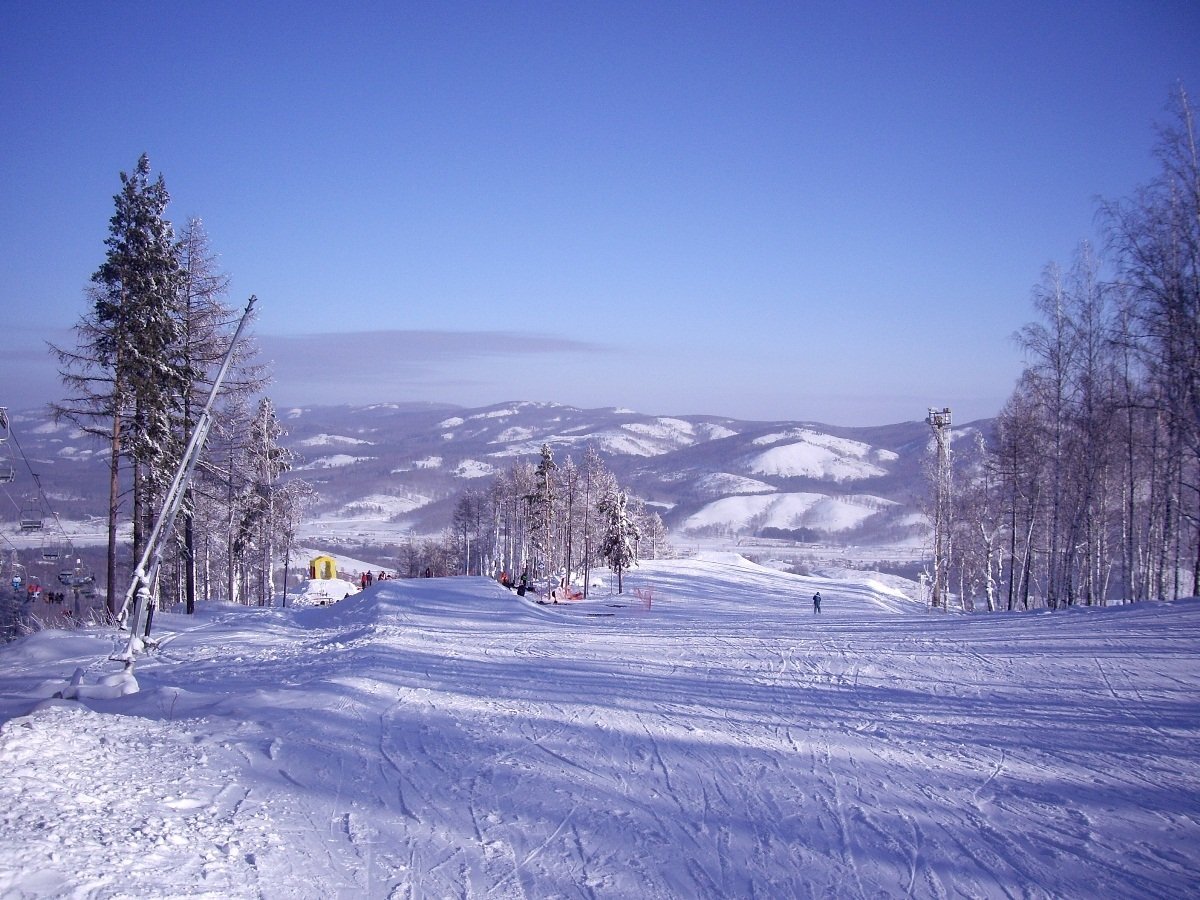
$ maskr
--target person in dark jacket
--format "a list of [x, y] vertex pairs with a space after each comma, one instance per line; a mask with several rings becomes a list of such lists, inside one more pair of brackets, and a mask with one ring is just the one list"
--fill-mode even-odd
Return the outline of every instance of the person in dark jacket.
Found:
[[813, 596], [813, 610], [814, 614], [821, 612], [821, 595], [819, 591]]

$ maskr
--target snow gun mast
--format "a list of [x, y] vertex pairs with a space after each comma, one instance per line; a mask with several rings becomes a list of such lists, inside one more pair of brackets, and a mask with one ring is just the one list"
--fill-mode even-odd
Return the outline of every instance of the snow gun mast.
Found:
[[127, 669], [131, 669], [137, 651], [144, 648], [144, 639], [149, 635], [153, 610], [151, 593], [156, 583], [163, 553], [164, 539], [177, 514], [212, 424], [215, 401], [229, 369], [242, 332], [257, 299], [253, 294], [248, 301], [212, 386], [206, 403], [198, 418], [187, 447], [183, 455], [128, 588], [118, 619], [120, 626], [129, 628], [129, 641], [124, 651], [113, 655], [111, 659], [125, 663]]

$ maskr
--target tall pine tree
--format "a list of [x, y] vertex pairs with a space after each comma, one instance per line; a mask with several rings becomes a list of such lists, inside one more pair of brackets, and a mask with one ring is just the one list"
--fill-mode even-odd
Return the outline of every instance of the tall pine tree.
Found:
[[108, 609], [115, 612], [116, 558], [122, 459], [132, 465], [134, 558], [139, 555], [147, 524], [181, 450], [176, 425], [185, 386], [193, 379], [180, 353], [179, 292], [183, 277], [170, 222], [163, 216], [170, 198], [161, 174], [152, 181], [149, 158], [143, 153], [132, 174], [120, 173], [121, 189], [114, 197], [114, 213], [110, 220], [106, 259], [92, 276], [92, 308], [76, 327], [77, 349], [70, 351], [52, 347], [63, 366], [62, 377], [74, 397], [55, 407], [55, 413], [97, 433], [103, 423], [110, 445], [107, 591]]

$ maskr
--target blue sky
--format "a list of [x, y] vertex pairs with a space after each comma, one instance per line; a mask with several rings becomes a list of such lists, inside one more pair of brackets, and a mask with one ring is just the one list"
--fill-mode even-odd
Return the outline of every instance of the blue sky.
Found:
[[202, 218], [239, 306], [251, 292], [260, 298], [257, 332], [278, 376], [269, 393], [281, 404], [429, 400], [476, 405], [513, 399], [855, 425], [923, 418], [927, 406], [952, 406], [957, 422], [996, 414], [1022, 367], [1010, 335], [1033, 316], [1029, 293], [1048, 261], [1068, 262], [1080, 240], [1098, 239], [1097, 198], [1122, 198], [1154, 176], [1154, 131], [1178, 82], [1200, 95], [1200, 4], [1193, 2], [971, 3], [17, 3], [5, 3], [0, 38], [0, 164], [0, 291], [10, 348], [0, 356], [0, 405], [21, 408], [59, 395], [45, 340], [64, 341], [86, 306], [83, 289], [101, 261], [119, 174], [146, 152], [172, 192], [171, 219]]

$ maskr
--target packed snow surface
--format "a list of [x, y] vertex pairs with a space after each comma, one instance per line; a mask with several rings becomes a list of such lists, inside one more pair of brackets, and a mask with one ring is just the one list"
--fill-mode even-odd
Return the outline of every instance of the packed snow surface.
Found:
[[[330, 607], [297, 609], [202, 608], [195, 616], [164, 614], [154, 620], [159, 645], [135, 665], [137, 693], [53, 700], [73, 678], [82, 686], [123, 681], [108, 655], [121, 638], [106, 630], [41, 631], [0, 650], [0, 896], [98, 898], [428, 898], [1189, 897], [1200, 888], [1200, 601], [1057, 612], [978, 616], [933, 614], [882, 583], [793, 577], [729, 557], [645, 564], [628, 576], [628, 594], [557, 606], [536, 605], [483, 578], [387, 581]], [[819, 617], [810, 608], [817, 588], [825, 600]]]

